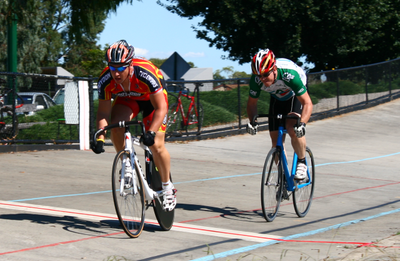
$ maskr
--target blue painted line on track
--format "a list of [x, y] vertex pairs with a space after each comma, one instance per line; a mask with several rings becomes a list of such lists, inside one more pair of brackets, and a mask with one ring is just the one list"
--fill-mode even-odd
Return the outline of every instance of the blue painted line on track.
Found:
[[76, 194], [61, 195], [53, 196], [42, 197], [34, 198], [25, 199], [13, 200], [9, 200], [9, 202], [18, 202], [25, 201], [38, 200], [54, 198], [69, 197], [78, 196], [82, 196], [95, 194], [110, 193], [113, 191], [109, 190], [107, 191], [102, 191], [92, 192]]
[[[28, 201], [45, 199], [56, 198], [68, 197], [77, 196], [82, 196], [96, 194], [106, 193], [110, 193], [112, 191], [110, 190], [106, 191], [90, 192], [86, 193], [74, 194], [64, 195], [52, 196], [36, 198], [23, 199], [13, 200], [8, 200], [11, 202], [17, 202]], [[262, 173], [252, 173], [250, 174], [244, 174], [219, 177], [212, 178], [202, 179], [187, 181], [178, 182], [174, 182], [174, 184], [182, 184], [198, 182], [205, 181], [218, 180], [220, 179], [233, 178], [259, 175]], [[324, 163], [315, 165], [315, 167], [330, 165], [352, 163], [364, 161], [377, 159], [391, 156], [400, 155], [400, 151], [396, 153], [374, 157], [352, 161], [340, 162]]]
[[349, 221], [331, 226], [311, 231], [303, 233], [297, 234], [282, 238], [278, 241], [279, 240], [274, 240], [245, 247], [234, 249], [209, 256], [201, 257], [203, 258], [194, 259], [191, 261], [207, 261], [230, 256], [233, 255], [251, 251], [262, 247], [268, 246], [279, 243], [284, 243], [280, 240], [292, 240], [294, 239], [321, 233], [331, 230], [336, 229], [361, 222], [396, 213], [400, 212], [400, 208], [392, 211], [385, 212], [375, 215], [355, 220]]
[[398, 153], [394, 153], [386, 155], [385, 155], [374, 157], [368, 158], [357, 160], [343, 162], [339, 162], [325, 163], [316, 165], [316, 167], [319, 166], [331, 165], [342, 164], [353, 163], [360, 162], [364, 161], [377, 159], [387, 157], [398, 155], [400, 154], [400, 152], [396, 152]]

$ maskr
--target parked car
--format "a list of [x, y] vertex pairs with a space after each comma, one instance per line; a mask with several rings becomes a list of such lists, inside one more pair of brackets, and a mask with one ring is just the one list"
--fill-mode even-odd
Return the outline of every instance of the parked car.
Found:
[[24, 100], [24, 105], [29, 104], [36, 105], [36, 106], [35, 110], [30, 111], [24, 113], [28, 115], [33, 115], [35, 111], [46, 109], [56, 105], [54, 101], [50, 96], [45, 93], [39, 92], [18, 92], [19, 96]]
[[[60, 88], [53, 97], [53, 101], [54, 100], [56, 104], [64, 104], [65, 94], [65, 88]], [[93, 86], [93, 100], [97, 100], [98, 98], [98, 96], [97, 83], [94, 83]]]

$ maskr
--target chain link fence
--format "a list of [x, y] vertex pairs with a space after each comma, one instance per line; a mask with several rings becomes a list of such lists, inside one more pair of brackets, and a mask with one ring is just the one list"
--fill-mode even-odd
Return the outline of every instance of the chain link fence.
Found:
[[[9, 126], [14, 125], [16, 136], [13, 140], [0, 140], [1, 145], [18, 144], [71, 144], [82, 143], [80, 130], [83, 118], [80, 109], [80, 96], [86, 92], [89, 97], [88, 128], [84, 132], [89, 132], [88, 137], [96, 130], [95, 119], [97, 108], [96, 96], [93, 87], [96, 83], [96, 78], [86, 78], [62, 76], [0, 72], [0, 86], [7, 88], [11, 88], [21, 95], [26, 94], [25, 105], [18, 109], [14, 108], [18, 121], [14, 122], [5, 116]], [[370, 107], [400, 97], [400, 58], [390, 61], [358, 67], [326, 71], [308, 74], [308, 89], [314, 105], [311, 121]], [[239, 134], [245, 132], [245, 126], [248, 122], [246, 108], [249, 89], [249, 78], [212, 80], [204, 81], [167, 81], [167, 87], [169, 94], [169, 106], [177, 102], [179, 91], [194, 97], [197, 107], [201, 104], [204, 114], [200, 131], [185, 132], [182, 127], [182, 132], [178, 135], [170, 135], [166, 141], [208, 139], [222, 136]], [[50, 106], [45, 102], [33, 99], [34, 94], [43, 94], [51, 98], [61, 90], [68, 98], [59, 104]], [[259, 114], [268, 112], [269, 102], [269, 96], [266, 92], [260, 97], [258, 107]], [[181, 96], [185, 114], [190, 102], [187, 97]], [[84, 93], [77, 91], [78, 85], [84, 81], [88, 87]], [[259, 128], [266, 129], [267, 122], [263, 122]]]

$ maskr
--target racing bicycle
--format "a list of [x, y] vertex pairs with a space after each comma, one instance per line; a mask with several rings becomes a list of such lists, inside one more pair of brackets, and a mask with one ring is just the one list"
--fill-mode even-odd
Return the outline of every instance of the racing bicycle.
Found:
[[[164, 195], [162, 189], [161, 177], [153, 161], [153, 157], [150, 149], [140, 142], [140, 138], [132, 135], [128, 126], [137, 125], [141, 126], [141, 134], [145, 134], [145, 128], [143, 122], [139, 121], [121, 121], [121, 122], [109, 125], [104, 128], [100, 129], [94, 134], [92, 143], [96, 144], [98, 135], [113, 128], [125, 128], [125, 148], [116, 155], [113, 163], [112, 172], [112, 192], [115, 209], [122, 228], [129, 237], [136, 238], [142, 233], [145, 221], [145, 212], [149, 207], [153, 207], [156, 218], [162, 230], [166, 231], [170, 230], [173, 224], [174, 216], [174, 210], [170, 211], [165, 211], [162, 205]], [[145, 171], [143, 171], [135, 150], [135, 146], [141, 147], [144, 151], [145, 161]], [[126, 164], [130, 164], [133, 171], [132, 177], [125, 177]]]
[[[261, 188], [261, 202], [263, 214], [266, 221], [271, 222], [274, 220], [277, 214], [282, 200], [290, 200], [290, 196], [293, 195], [293, 203], [296, 214], [300, 217], [305, 217], [310, 208], [313, 196], [315, 181], [315, 166], [313, 154], [310, 148], [306, 147], [307, 178], [300, 180], [295, 180], [294, 177], [296, 172], [298, 156], [294, 152], [291, 171], [289, 170], [287, 157], [284, 148], [284, 135], [288, 133], [284, 126], [284, 119], [297, 119], [299, 125], [300, 118], [295, 115], [276, 115], [279, 122], [278, 138], [276, 147], [270, 150], [266, 158], [262, 173]], [[268, 117], [268, 113], [255, 116], [254, 120], [261, 117]]]
[[[166, 136], [181, 136], [183, 130], [188, 135], [192, 133], [200, 134], [204, 117], [204, 113], [202, 104], [195, 98], [195, 93], [198, 91], [199, 85], [196, 85], [192, 95], [189, 94], [189, 88], [181, 88], [177, 96], [169, 92], [168, 95], [172, 95], [176, 98], [176, 102], [169, 106], [167, 123]], [[190, 102], [187, 106], [186, 101], [183, 102], [181, 97], [185, 97]], [[185, 107], [188, 106], [187, 111], [185, 114], [184, 104], [185, 102]]]

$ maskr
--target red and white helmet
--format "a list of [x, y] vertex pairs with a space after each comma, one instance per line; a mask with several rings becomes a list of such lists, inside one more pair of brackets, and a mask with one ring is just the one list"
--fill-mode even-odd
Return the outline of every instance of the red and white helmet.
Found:
[[124, 40], [120, 40], [111, 45], [107, 51], [105, 57], [107, 63], [116, 63], [129, 64], [132, 60], [135, 54], [134, 47], [130, 45]]
[[267, 49], [263, 49], [265, 50], [261, 50], [253, 57], [251, 65], [252, 69], [252, 73], [257, 75], [261, 75], [272, 70], [275, 64], [275, 56], [274, 54], [271, 50]]

